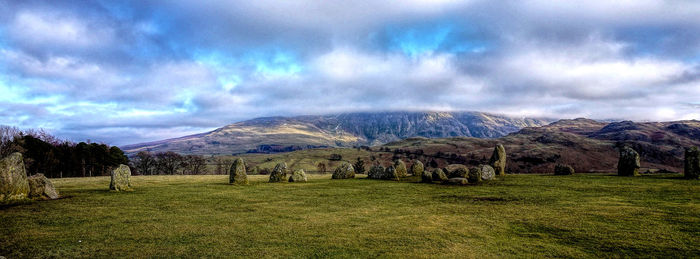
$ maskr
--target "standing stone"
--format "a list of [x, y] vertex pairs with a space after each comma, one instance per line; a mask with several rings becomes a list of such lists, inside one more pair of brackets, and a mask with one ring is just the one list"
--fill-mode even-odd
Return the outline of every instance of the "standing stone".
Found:
[[421, 181], [425, 183], [432, 183], [433, 181], [433, 174], [427, 171], [425, 171], [420, 174], [421, 176]]
[[413, 164], [411, 166], [410, 170], [412, 174], [412, 175], [417, 176], [422, 176], [422, 175], [424, 171], [424, 166], [422, 162], [418, 160], [415, 160]]
[[395, 161], [394, 165], [395, 171], [396, 169], [396, 174], [398, 178], [404, 178], [408, 176], [407, 169], [405, 163], [401, 160], [399, 159]]
[[556, 164], [554, 170], [554, 174], [557, 175], [573, 175], [575, 172], [574, 168], [569, 165], [565, 164]]
[[48, 200], [49, 199], [55, 199], [59, 198], [58, 192], [56, 191], [54, 186], [50, 180], [42, 174], [40, 173], [29, 177], [28, 179], [29, 187], [30, 187], [29, 196], [31, 198]]
[[297, 169], [299, 170], [295, 170], [289, 178], [289, 182], [307, 182], [307, 177], [304, 170], [302, 169]]
[[454, 164], [452, 164], [447, 166], [446, 168], [449, 173], [448, 175], [449, 177], [450, 178], [466, 178], [469, 170], [466, 166], [462, 165]]
[[111, 173], [110, 190], [119, 191], [132, 191], [130, 181], [131, 172], [129, 167], [125, 165], [120, 164], [118, 168], [114, 169]]
[[495, 172], [494, 168], [489, 165], [485, 165], [481, 164], [483, 165], [479, 165], [479, 167], [481, 171], [481, 179], [485, 181], [493, 180], [493, 179], [495, 176]]
[[444, 181], [448, 180], [447, 174], [445, 173], [444, 169], [437, 168], [432, 172], [433, 181]]
[[693, 147], [685, 149], [685, 156], [684, 175], [686, 179], [700, 179], [700, 152], [697, 147]]
[[490, 159], [489, 163], [494, 169], [496, 173], [496, 175], [500, 176], [505, 175], [506, 159], [506, 154], [504, 146], [501, 144], [497, 144], [494, 149], [492, 156]]
[[392, 165], [386, 168], [382, 179], [391, 180], [399, 180], [399, 178], [395, 167], [393, 166], [395, 165]]
[[383, 166], [379, 165], [373, 165], [368, 172], [368, 178], [373, 179], [384, 179], [384, 173], [385, 169]]
[[468, 177], [468, 181], [471, 183], [478, 183], [482, 181], [482, 173], [480, 168], [478, 167], [473, 167], [469, 169]]
[[237, 158], [233, 163], [230, 168], [229, 173], [229, 182], [230, 184], [241, 185], [245, 185], [249, 184], [247, 174], [244, 161], [240, 158]]
[[0, 202], [25, 199], [28, 195], [30, 189], [26, 174], [22, 156], [20, 153], [14, 153], [0, 161]]
[[270, 182], [283, 182], [287, 180], [287, 164], [284, 162], [280, 163], [278, 163], [270, 174], [269, 181]]
[[354, 178], [355, 174], [354, 169], [352, 165], [348, 163], [343, 163], [342, 165], [335, 169], [335, 170], [332, 176], [332, 179], [345, 179]]
[[620, 155], [618, 165], [618, 175], [623, 176], [639, 176], [640, 160], [639, 154], [636, 151], [626, 146], [620, 149]]

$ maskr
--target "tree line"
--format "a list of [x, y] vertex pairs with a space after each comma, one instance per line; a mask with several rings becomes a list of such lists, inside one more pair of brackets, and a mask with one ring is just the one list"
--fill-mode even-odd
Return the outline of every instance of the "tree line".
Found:
[[22, 153], [25, 166], [28, 175], [39, 173], [51, 178], [97, 176], [109, 175], [113, 167], [122, 164], [129, 164], [129, 159], [119, 147], [103, 144], [82, 142], [78, 143], [59, 139], [42, 130], [28, 130], [24, 131], [8, 126], [0, 126], [0, 157], [5, 157], [15, 152]]
[[[155, 175], [162, 174], [166, 175], [185, 174], [204, 174], [208, 173], [205, 159], [200, 156], [192, 155], [183, 155], [173, 152], [166, 152], [152, 153], [148, 151], [140, 151], [133, 157], [131, 166], [134, 174], [147, 175]], [[217, 173], [222, 173], [218, 171], [228, 172], [226, 165], [216, 164], [218, 165], [216, 169]]]

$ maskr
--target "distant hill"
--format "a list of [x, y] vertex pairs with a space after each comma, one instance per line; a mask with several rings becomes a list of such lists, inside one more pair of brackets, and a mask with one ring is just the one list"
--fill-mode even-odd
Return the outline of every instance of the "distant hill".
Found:
[[123, 146], [122, 149], [131, 154], [146, 150], [154, 152], [172, 151], [183, 154], [233, 154], [250, 152], [265, 153], [283, 152], [318, 147], [344, 147], [366, 145], [377, 145], [412, 137], [438, 138], [457, 137], [498, 138], [526, 127], [535, 127], [544, 125], [552, 121], [547, 119], [517, 118], [478, 112], [359, 112], [329, 115], [257, 118], [228, 125], [210, 132], [159, 141]]
[[667, 122], [637, 122], [627, 121], [607, 123], [586, 119], [575, 119], [573, 120], [561, 120], [542, 127], [529, 127], [498, 139], [454, 138], [429, 139], [421, 138], [412, 138], [386, 144], [381, 149], [387, 149], [404, 157], [416, 158], [428, 161], [434, 160], [441, 166], [452, 163], [477, 164], [487, 162], [495, 144], [500, 143], [506, 147], [509, 173], [551, 173], [555, 163], [564, 163], [572, 165], [578, 172], [614, 171], [617, 165], [618, 155], [617, 147], [627, 145], [640, 152], [642, 167], [682, 172], [684, 147], [700, 146], [700, 121], [694, 120]]

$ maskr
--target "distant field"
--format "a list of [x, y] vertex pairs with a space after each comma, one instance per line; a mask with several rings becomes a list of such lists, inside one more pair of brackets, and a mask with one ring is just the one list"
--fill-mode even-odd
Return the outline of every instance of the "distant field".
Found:
[[330, 180], [330, 175], [312, 175], [308, 183], [266, 184], [267, 176], [252, 176], [251, 186], [229, 186], [225, 176], [133, 176], [134, 193], [115, 193], [107, 191], [108, 177], [61, 179], [53, 180], [65, 199], [32, 203], [0, 208], [0, 255], [10, 258], [27, 257], [229, 257], [234, 256], [257, 257], [620, 257], [699, 257], [700, 250], [700, 181], [681, 180], [678, 175], [657, 175], [632, 178], [589, 174], [570, 176], [530, 175], [511, 175], [484, 185], [464, 187], [362, 179]]

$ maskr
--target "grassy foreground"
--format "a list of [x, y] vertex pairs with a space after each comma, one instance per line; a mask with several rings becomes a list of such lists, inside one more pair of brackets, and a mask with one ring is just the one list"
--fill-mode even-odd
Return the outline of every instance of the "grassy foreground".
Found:
[[330, 180], [330, 175], [312, 175], [308, 183], [269, 184], [265, 176], [253, 176], [251, 186], [231, 186], [226, 184], [228, 176], [132, 176], [135, 192], [117, 193], [106, 191], [110, 180], [106, 177], [92, 178], [57, 179], [54, 183], [65, 198], [0, 208], [0, 255], [8, 257], [159, 257], [170, 256], [193, 257], [205, 256], [222, 257], [240, 256], [255, 257], [534, 257], [699, 257], [700, 250], [700, 182], [681, 180], [675, 175], [662, 175], [631, 178], [603, 175], [550, 176], [540, 175], [513, 175], [484, 185], [462, 187], [362, 179]]

